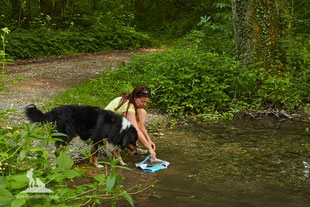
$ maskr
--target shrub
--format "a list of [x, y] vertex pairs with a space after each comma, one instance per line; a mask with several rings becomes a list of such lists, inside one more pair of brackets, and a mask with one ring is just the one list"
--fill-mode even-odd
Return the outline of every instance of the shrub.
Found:
[[[292, 110], [300, 107], [309, 100], [308, 94], [310, 71], [306, 65], [306, 57], [304, 67], [299, 72], [268, 74], [265, 69], [260, 67], [260, 63], [254, 64], [247, 67], [240, 67], [239, 62], [234, 60], [234, 58], [200, 50], [198, 49], [188, 48], [186, 49], [175, 49], [135, 56], [131, 59], [129, 64], [124, 65], [120, 65], [119, 69], [107, 72], [100, 77], [90, 81], [69, 91], [64, 92], [62, 96], [58, 97], [52, 104], [67, 104], [71, 103], [95, 105], [104, 107], [114, 98], [124, 93], [131, 92], [134, 87], [138, 85], [144, 84], [150, 87], [152, 92], [152, 97], [150, 100], [150, 105], [156, 106], [165, 111], [178, 116], [184, 116], [184, 114], [197, 115], [209, 118], [219, 117], [232, 118], [232, 114], [241, 110], [252, 109], [256, 109], [259, 107], [280, 108]], [[203, 114], [214, 114], [208, 117]]]
[[[189, 49], [179, 49], [153, 53], [143, 56], [135, 56], [128, 65], [123, 66], [117, 71], [111, 72], [101, 77], [92, 84], [97, 94], [105, 94], [105, 88], [118, 86], [123, 84], [131, 88], [140, 84], [147, 84], [153, 91], [152, 103], [158, 106], [168, 112], [177, 115], [182, 115], [188, 112], [195, 114], [208, 113], [212, 111], [216, 111], [222, 113], [230, 111], [237, 108], [267, 106], [273, 108], [295, 109], [299, 107], [309, 99], [307, 95], [307, 86], [309, 89], [309, 70], [305, 68], [301, 69], [302, 73], [295, 78], [290, 72], [286, 75], [276, 74], [267, 74], [264, 68], [260, 68], [258, 64], [251, 65], [247, 68], [240, 67], [238, 62], [231, 58], [226, 56], [222, 56], [216, 53], [204, 52], [200, 50], [187, 48]], [[119, 90], [119, 88], [114, 88], [114, 90]]]
[[128, 92], [137, 85], [144, 84], [149, 86], [152, 90], [153, 96], [151, 100], [153, 104], [159, 106], [164, 110], [172, 114], [181, 115], [187, 112], [202, 113], [211, 109], [224, 110], [227, 108], [230, 99], [227, 92], [228, 86], [226, 80], [232, 73], [237, 65], [233, 59], [227, 57], [223, 57], [215, 53], [203, 53], [197, 50], [187, 49], [180, 49], [173, 51], [171, 50], [149, 54], [144, 56], [135, 56], [128, 65], [123, 66], [117, 71], [110, 72], [99, 78], [91, 81], [93, 96], [104, 96], [111, 91], [115, 91], [114, 93]]
[[[133, 206], [133, 201], [130, 195], [141, 192], [147, 188], [143, 189], [138, 185], [133, 186], [128, 193], [121, 184], [121, 176], [115, 172], [115, 168], [129, 169], [125, 167], [115, 165], [119, 161], [115, 158], [110, 162], [99, 162], [105, 164], [106, 171], [94, 176], [91, 182], [84, 183], [78, 180], [78, 186], [71, 183], [76, 179], [80, 180], [84, 172], [75, 165], [73, 160], [65, 153], [61, 153], [55, 160], [55, 165], [51, 166], [50, 159], [55, 155], [47, 149], [47, 145], [56, 141], [51, 135], [60, 135], [52, 129], [52, 123], [42, 126], [35, 124], [28, 124], [20, 127], [8, 128], [0, 128], [0, 188], [1, 206], [22, 206], [25, 204], [32, 206], [72, 206], [97, 205], [102, 205], [103, 200], [109, 200], [114, 207], [119, 197], [123, 197]], [[47, 185], [46, 188], [50, 189], [53, 193], [43, 195], [39, 193], [34, 194], [30, 193], [23, 193], [22, 191], [26, 190], [29, 185], [29, 181], [25, 174], [31, 169], [33, 169], [33, 177], [39, 177], [40, 181]], [[91, 154], [86, 151], [81, 151], [86, 154], [85, 159]]]
[[128, 49], [130, 50], [148, 46], [151, 44], [148, 36], [144, 34], [136, 32], [133, 28], [122, 26], [118, 26], [113, 28], [102, 26], [91, 30], [83, 31], [78, 30], [74, 31], [60, 31], [43, 29], [26, 31], [15, 31], [10, 33], [7, 37], [8, 41], [7, 46], [7, 53], [14, 58], [18, 58], [45, 57], [53, 55], [63, 55], [101, 51], [115, 49]]
[[267, 75], [258, 91], [258, 95], [260, 96], [262, 100], [262, 104], [271, 108], [282, 108], [293, 109], [301, 105], [301, 99], [298, 92], [289, 77], [283, 77], [273, 76]]

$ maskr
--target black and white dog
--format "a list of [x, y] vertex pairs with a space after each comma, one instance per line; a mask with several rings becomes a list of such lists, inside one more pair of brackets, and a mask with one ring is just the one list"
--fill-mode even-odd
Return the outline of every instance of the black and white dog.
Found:
[[[94, 144], [91, 150], [92, 154], [96, 152], [100, 144], [103, 144], [103, 139], [107, 139], [107, 148], [111, 156], [111, 152], [119, 159], [121, 165], [126, 165], [121, 158], [120, 151], [127, 148], [131, 151], [134, 151], [136, 147], [136, 142], [138, 138], [137, 132], [134, 126], [125, 118], [111, 111], [105, 110], [98, 107], [73, 105], [65, 105], [57, 107], [46, 113], [41, 112], [34, 104], [26, 106], [25, 112], [29, 120], [33, 122], [39, 122], [43, 123], [49, 122], [56, 123], [55, 129], [60, 133], [66, 134], [68, 136], [56, 136], [63, 141], [56, 141], [55, 145], [57, 148], [61, 145], [66, 145], [77, 135], [84, 141], [91, 139]], [[96, 163], [98, 160], [96, 156], [92, 156], [89, 162], [95, 162], [96, 167], [103, 167]]]

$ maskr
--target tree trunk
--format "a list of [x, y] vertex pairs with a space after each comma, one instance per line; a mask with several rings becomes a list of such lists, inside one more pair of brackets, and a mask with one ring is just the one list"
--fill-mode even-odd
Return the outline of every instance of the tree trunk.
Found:
[[146, 2], [143, 0], [136, 0], [134, 1], [135, 9], [135, 10], [139, 12], [140, 13], [141, 12], [145, 12], [146, 8]]
[[41, 13], [49, 15], [52, 15], [54, 7], [53, 9], [53, 0], [40, 0], [40, 9]]
[[63, 4], [62, 0], [55, 0], [54, 13], [55, 16], [60, 17], [62, 16], [62, 12]]
[[279, 45], [280, 36], [284, 33], [281, 31], [283, 22], [279, 22], [284, 18], [285, 12], [281, 13], [279, 7], [278, 1], [280, 1], [283, 7], [283, 0], [232, 0], [232, 10], [234, 21], [234, 27], [237, 57], [241, 60], [243, 67], [255, 61], [259, 61], [263, 62], [265, 68], [274, 68], [280, 50]]
[[97, 0], [91, 0], [92, 9], [95, 10], [97, 10], [97, 4], [98, 4]]
[[12, 8], [11, 13], [11, 18], [18, 21], [19, 22], [21, 18], [21, 4], [20, 0], [11, 0], [11, 4]]
[[32, 4], [31, 0], [27, 0], [26, 3], [26, 9], [25, 14], [26, 18], [24, 23], [24, 27], [27, 28], [31, 27], [30, 26], [30, 22], [32, 21], [32, 6], [31, 2]]

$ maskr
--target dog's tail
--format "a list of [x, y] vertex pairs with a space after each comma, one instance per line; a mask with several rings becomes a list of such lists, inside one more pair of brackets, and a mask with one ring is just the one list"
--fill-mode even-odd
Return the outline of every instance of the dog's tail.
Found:
[[44, 122], [46, 121], [46, 117], [44, 113], [43, 113], [38, 109], [37, 108], [34, 104], [29, 104], [31, 105], [26, 106], [25, 111], [27, 118], [32, 122]]

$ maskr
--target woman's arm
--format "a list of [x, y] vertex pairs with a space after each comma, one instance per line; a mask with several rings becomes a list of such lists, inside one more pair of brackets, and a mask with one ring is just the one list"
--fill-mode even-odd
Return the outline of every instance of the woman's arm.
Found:
[[[155, 145], [151, 140], [149, 136], [146, 131], [145, 127], [144, 126], [145, 132], [142, 128], [142, 131], [136, 119], [135, 113], [133, 112], [128, 111], [127, 115], [126, 113], [126, 118], [131, 122], [136, 129], [138, 134], [138, 138], [139, 142], [143, 145], [148, 149], [151, 156], [151, 157], [155, 159], [156, 157], [155, 149]], [[144, 134], [146, 133], [147, 135]]]
[[156, 148], [155, 144], [151, 139], [146, 129], [145, 125], [141, 122], [142, 123], [137, 124], [139, 125], [139, 129], [141, 130], [143, 134], [146, 138], [149, 143], [153, 149], [154, 150], [156, 150]]

